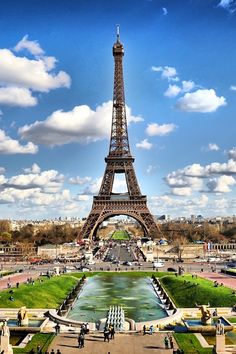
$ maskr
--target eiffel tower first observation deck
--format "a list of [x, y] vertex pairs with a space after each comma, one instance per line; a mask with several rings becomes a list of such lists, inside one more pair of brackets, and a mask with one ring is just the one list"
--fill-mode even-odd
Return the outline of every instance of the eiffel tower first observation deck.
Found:
[[[108, 218], [119, 215], [127, 215], [137, 220], [141, 225], [145, 235], [154, 238], [159, 234], [158, 229], [153, 217], [150, 212], [147, 206], [147, 197], [141, 193], [137, 180], [133, 164], [134, 160], [131, 154], [128, 137], [125, 102], [123, 74], [123, 67], [124, 45], [120, 42], [119, 27], [117, 25], [117, 39], [113, 47], [114, 65], [115, 63], [114, 76], [113, 109], [109, 154], [105, 159], [106, 167], [99, 193], [93, 199], [93, 203], [91, 211], [83, 226], [79, 236], [80, 239], [87, 238], [92, 239], [101, 223]], [[127, 186], [127, 193], [112, 193], [114, 180], [116, 174], [124, 174]]]

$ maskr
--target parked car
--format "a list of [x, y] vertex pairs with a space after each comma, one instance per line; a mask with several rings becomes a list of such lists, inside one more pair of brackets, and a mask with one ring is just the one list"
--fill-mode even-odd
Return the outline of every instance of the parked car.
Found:
[[166, 271], [171, 272], [176, 272], [178, 271], [174, 268], [170, 267], [166, 269], [168, 270]]

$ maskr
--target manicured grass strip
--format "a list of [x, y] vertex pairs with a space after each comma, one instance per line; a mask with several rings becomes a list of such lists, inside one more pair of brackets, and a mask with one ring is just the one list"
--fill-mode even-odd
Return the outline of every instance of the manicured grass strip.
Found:
[[38, 333], [34, 335], [31, 341], [27, 344], [25, 348], [14, 348], [13, 352], [15, 353], [13, 354], [25, 354], [30, 352], [30, 350], [34, 349], [35, 353], [37, 352], [37, 347], [39, 344], [44, 353], [49, 346], [55, 336], [55, 334], [48, 333], [44, 334], [42, 333]]
[[[59, 277], [51, 277], [49, 280], [47, 277], [43, 277], [43, 282], [35, 281], [34, 285], [30, 284], [21, 284], [18, 289], [13, 287], [13, 293], [14, 294], [9, 294], [9, 289], [0, 292], [0, 300], [2, 308], [18, 308], [22, 306], [26, 306], [28, 308], [57, 308], [62, 302], [73, 287], [78, 281], [77, 277], [82, 277], [83, 273], [79, 273], [76, 277], [72, 275], [63, 275]], [[13, 295], [14, 301], [9, 301], [10, 295]]]
[[128, 232], [125, 230], [118, 230], [114, 231], [114, 232], [111, 237], [111, 239], [116, 240], [129, 240], [130, 238]]
[[195, 307], [195, 303], [203, 304], [207, 304], [209, 302], [211, 307], [232, 307], [235, 303], [235, 296], [233, 293], [232, 289], [222, 286], [215, 287], [213, 282], [205, 279], [199, 278], [193, 278], [189, 275], [184, 276], [180, 276], [168, 275], [168, 276], [161, 278], [161, 282], [173, 300], [177, 307]]
[[232, 323], [236, 323], [236, 317], [234, 317], [228, 318], [227, 316], [227, 320]]
[[184, 350], [184, 353], [193, 354], [212, 354], [212, 348], [202, 348], [198, 340], [195, 336], [194, 334], [188, 333], [174, 333], [174, 336], [177, 343], [180, 348]]

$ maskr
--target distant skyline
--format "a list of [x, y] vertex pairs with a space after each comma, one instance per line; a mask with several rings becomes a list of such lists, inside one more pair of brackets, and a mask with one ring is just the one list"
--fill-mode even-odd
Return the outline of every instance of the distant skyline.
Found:
[[[104, 157], [108, 155], [112, 113], [112, 104], [114, 67], [112, 47], [116, 39], [116, 25], [120, 24], [120, 37], [125, 49], [124, 63], [124, 75], [130, 148], [135, 160], [134, 166], [142, 193], [147, 195], [149, 209], [154, 215], [168, 214], [172, 217], [200, 214], [206, 217], [236, 215], [236, 64], [236, 0], [142, 0], [109, 1], [103, 0], [59, 0], [55, 3], [51, 1], [10, 0], [1, 4], [0, 27], [0, 218], [25, 219], [39, 219], [70, 216], [86, 217], [91, 209], [93, 195], [98, 193], [105, 167]], [[125, 181], [118, 178], [115, 182], [115, 191], [125, 191]]]

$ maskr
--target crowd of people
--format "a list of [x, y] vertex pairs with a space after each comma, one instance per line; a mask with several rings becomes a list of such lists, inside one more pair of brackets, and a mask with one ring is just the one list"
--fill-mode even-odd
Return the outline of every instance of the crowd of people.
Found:
[[29, 354], [58, 354], [62, 354], [60, 350], [58, 349], [57, 349], [56, 353], [54, 349], [50, 350], [52, 351], [50, 352], [47, 350], [43, 353], [42, 348], [39, 346], [37, 346], [37, 350], [36, 351], [33, 349], [30, 350]]

